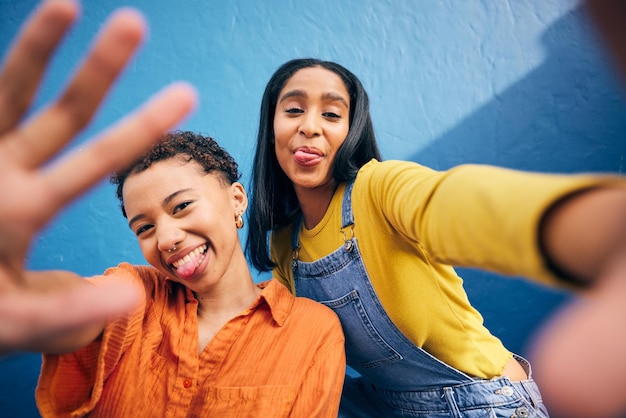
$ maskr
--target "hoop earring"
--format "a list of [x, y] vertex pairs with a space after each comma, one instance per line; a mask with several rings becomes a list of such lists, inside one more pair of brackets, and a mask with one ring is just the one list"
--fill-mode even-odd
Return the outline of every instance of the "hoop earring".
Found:
[[244, 221], [242, 215], [240, 214], [239, 216], [238, 214], [235, 220], [235, 224], [238, 229], [242, 229], [244, 226]]

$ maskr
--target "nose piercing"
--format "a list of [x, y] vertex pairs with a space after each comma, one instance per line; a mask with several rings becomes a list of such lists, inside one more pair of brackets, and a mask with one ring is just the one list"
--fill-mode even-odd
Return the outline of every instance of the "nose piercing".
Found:
[[174, 244], [172, 248], [166, 251], [169, 253], [170, 253], [176, 250], [176, 245]]

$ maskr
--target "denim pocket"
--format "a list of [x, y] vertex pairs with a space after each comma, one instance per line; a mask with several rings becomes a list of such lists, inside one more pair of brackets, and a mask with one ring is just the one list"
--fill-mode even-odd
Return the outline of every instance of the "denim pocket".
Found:
[[387, 343], [373, 325], [362, 303], [357, 290], [353, 290], [338, 299], [320, 302], [330, 308], [340, 317], [346, 340], [346, 353], [349, 364], [356, 369], [361, 368], [369, 369], [400, 360], [402, 356]]

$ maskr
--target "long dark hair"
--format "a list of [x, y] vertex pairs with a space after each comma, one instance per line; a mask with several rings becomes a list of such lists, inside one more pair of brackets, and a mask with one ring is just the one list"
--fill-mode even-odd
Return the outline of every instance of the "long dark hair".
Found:
[[322, 67], [337, 74], [343, 81], [350, 96], [349, 133], [337, 153], [333, 168], [333, 178], [339, 183], [354, 179], [359, 169], [372, 158], [381, 159], [376, 140], [369, 110], [369, 98], [359, 79], [351, 72], [337, 63], [311, 58], [290, 60], [278, 68], [267, 83], [263, 96], [260, 111], [259, 124], [252, 176], [248, 235], [246, 246], [247, 255], [255, 268], [260, 271], [270, 271], [275, 265], [269, 255], [268, 232], [290, 224], [290, 214], [299, 207], [296, 195], [291, 182], [278, 163], [273, 144], [273, 124], [278, 97], [286, 82], [299, 70], [312, 67]]

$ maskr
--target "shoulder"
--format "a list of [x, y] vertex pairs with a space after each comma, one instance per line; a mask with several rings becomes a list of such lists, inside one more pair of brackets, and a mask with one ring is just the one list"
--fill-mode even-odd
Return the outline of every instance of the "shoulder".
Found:
[[104, 275], [124, 275], [130, 277], [140, 278], [144, 275], [148, 275], [156, 273], [156, 269], [150, 266], [136, 265], [131, 264], [127, 262], [122, 262], [116, 266], [110, 267], [106, 269]]
[[370, 176], [381, 175], [386, 173], [403, 172], [407, 170], [414, 172], [420, 172], [429, 173], [436, 172], [432, 168], [422, 165], [416, 162], [404, 160], [391, 160], [379, 161], [373, 158], [359, 169], [358, 176]]
[[154, 283], [160, 280], [159, 278], [160, 274], [156, 269], [150, 266], [134, 265], [126, 262], [122, 262], [116, 266], [107, 268], [104, 273], [104, 276], [109, 276], [124, 277], [131, 280]]
[[355, 182], [355, 188], [384, 186], [392, 183], [418, 179], [422, 177], [437, 175], [438, 172], [430, 168], [412, 161], [396, 160], [378, 161], [372, 158], [369, 162], [362, 166], [357, 175]]
[[331, 318], [336, 319], [337, 317], [333, 310], [323, 304], [308, 298], [304, 297], [294, 296], [294, 307], [297, 307], [297, 309], [308, 312], [312, 314], [318, 315], [322, 315], [327, 318]]
[[415, 202], [416, 193], [424, 191], [424, 186], [438, 182], [442, 173], [412, 161], [394, 160], [383, 161], [371, 160], [360, 169], [355, 180], [352, 196], [355, 212], [368, 213], [373, 210], [384, 210], [384, 208], [394, 208], [403, 201]]
[[274, 312], [275, 317], [279, 323], [284, 322], [280, 318], [287, 320], [293, 325], [298, 324], [303, 324], [309, 327], [320, 326], [330, 328], [340, 327], [339, 319], [332, 309], [320, 303], [308, 298], [294, 296], [284, 284], [274, 278], [262, 284], [264, 291], [263, 295], [268, 302]]
[[281, 227], [272, 231], [270, 237], [272, 244], [281, 243], [285, 242], [290, 243], [293, 224], [291, 223]]
[[328, 307], [320, 303], [308, 298], [294, 296], [294, 305], [290, 316], [292, 321], [300, 323], [309, 330], [309, 332], [317, 331], [323, 334], [328, 334], [343, 338], [343, 333], [340, 321], [338, 317], [334, 311]]
[[148, 265], [134, 265], [126, 262], [122, 262], [116, 266], [106, 269], [103, 276], [98, 276], [93, 279], [96, 282], [113, 276], [136, 283], [140, 287], [144, 289], [147, 297], [153, 298], [165, 297], [172, 292], [170, 288], [171, 284], [163, 274], [153, 267]]
[[[294, 297], [294, 304], [289, 316], [289, 329], [302, 341], [308, 341], [311, 347], [333, 347], [342, 351], [344, 350], [345, 337], [341, 323], [338, 317], [332, 309], [316, 301], [303, 297]], [[295, 329], [299, 331], [292, 331]]]

